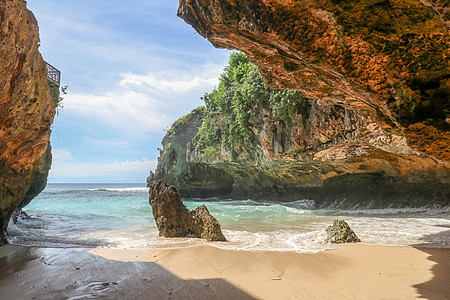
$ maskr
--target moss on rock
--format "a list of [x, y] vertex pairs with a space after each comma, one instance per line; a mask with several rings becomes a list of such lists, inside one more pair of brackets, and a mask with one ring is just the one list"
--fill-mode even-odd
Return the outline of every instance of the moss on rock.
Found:
[[347, 223], [343, 220], [334, 220], [332, 225], [331, 225], [326, 229], [327, 237], [326, 242], [337, 243], [350, 243], [359, 242], [361, 241]]

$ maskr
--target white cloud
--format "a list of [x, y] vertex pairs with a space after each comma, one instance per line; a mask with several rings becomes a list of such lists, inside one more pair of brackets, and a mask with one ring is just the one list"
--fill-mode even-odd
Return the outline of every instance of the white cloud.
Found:
[[74, 162], [69, 150], [63, 149], [53, 149], [53, 162], [49, 177], [50, 181], [59, 181], [68, 179], [73, 182], [80, 181], [78, 180], [94, 181], [98, 178], [113, 182], [144, 182], [150, 171], [155, 169], [157, 164], [156, 160], [129, 161], [114, 161], [110, 163], [103, 164], [97, 163], [78, 163]]
[[142, 75], [128, 73], [122, 75], [122, 79], [119, 86], [130, 88], [137, 88], [147, 90], [148, 92], [162, 94], [173, 93], [181, 95], [182, 94], [197, 89], [202, 89], [211, 88], [214, 86], [218, 85], [218, 78], [203, 78], [198, 76], [187, 78], [160, 78], [160, 76], [154, 74]]
[[84, 117], [91, 120], [94, 123], [100, 123], [113, 129], [128, 132], [131, 136], [135, 133], [150, 131], [151, 132], [156, 132], [160, 131], [169, 123], [171, 119], [165, 111], [166, 107], [163, 101], [155, 99], [150, 95], [129, 91], [120, 91], [116, 93], [108, 92], [100, 95], [88, 94], [70, 94], [65, 97], [64, 102], [64, 113], [68, 115], [75, 115], [79, 117]]
[[53, 148], [52, 151], [52, 160], [55, 161], [73, 161], [73, 159], [72, 155], [70, 151], [66, 149]]
[[[139, 0], [133, 2], [97, 0], [65, 1], [50, 0], [46, 1], [28, 1], [28, 5], [39, 20], [41, 43], [40, 50], [45, 59], [62, 71], [62, 85], [69, 85], [68, 95], [64, 95], [64, 109], [57, 117], [53, 127], [52, 144], [57, 148], [71, 149], [72, 153], [63, 149], [54, 149], [55, 162], [51, 174], [67, 178], [72, 174], [85, 174], [89, 176], [102, 172], [109, 178], [122, 172], [124, 179], [115, 182], [128, 180], [141, 165], [139, 178], [145, 178], [157, 153], [156, 148], [164, 134], [163, 129], [168, 128], [174, 121], [202, 104], [200, 97], [214, 87], [228, 59], [229, 50], [218, 50], [176, 16], [177, 1]], [[117, 157], [120, 162], [108, 162]], [[141, 158], [146, 154], [150, 160]], [[84, 161], [98, 164], [80, 163]]]
[[133, 145], [128, 140], [108, 139], [95, 139], [89, 136], [88, 136], [84, 138], [84, 142], [88, 145], [91, 145], [99, 147], [132, 147]]
[[122, 79], [119, 84], [122, 88], [126, 88], [134, 91], [138, 91], [148, 93], [155, 95], [171, 95], [182, 96], [189, 92], [196, 91], [209, 92], [216, 86], [219, 84], [219, 77], [223, 69], [222, 65], [208, 63], [202, 66], [198, 66], [194, 72], [182, 72], [179, 70], [166, 70], [155, 73], [143, 74], [137, 74], [130, 72], [121, 75]]
[[165, 128], [170, 126], [172, 122], [192, 109], [202, 104], [200, 96], [211, 90], [217, 85], [222, 66], [211, 64], [206, 64], [193, 73], [183, 73], [176, 70], [171, 70], [144, 75], [140, 74], [128, 73], [121, 75], [122, 79], [116, 86], [111, 87], [106, 91], [97, 94], [89, 93], [70, 93], [64, 97], [64, 108], [63, 113], [65, 118], [72, 116], [77, 120], [83, 119], [81, 126], [91, 126], [95, 131], [95, 126], [107, 127], [116, 131], [125, 132], [129, 135], [142, 136], [148, 133], [160, 133]]

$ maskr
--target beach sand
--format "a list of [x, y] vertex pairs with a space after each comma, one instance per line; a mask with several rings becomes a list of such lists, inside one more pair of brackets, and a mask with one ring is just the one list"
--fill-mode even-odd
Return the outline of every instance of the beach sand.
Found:
[[316, 253], [276, 252], [272, 251], [242, 251], [224, 250], [207, 245], [167, 250], [98, 248], [92, 249], [67, 249], [31, 248], [8, 245], [0, 248], [0, 299], [210, 299], [413, 299], [417, 298], [434, 299], [450, 299], [450, 249], [378, 246], [358, 243], [345, 245], [341, 249]]

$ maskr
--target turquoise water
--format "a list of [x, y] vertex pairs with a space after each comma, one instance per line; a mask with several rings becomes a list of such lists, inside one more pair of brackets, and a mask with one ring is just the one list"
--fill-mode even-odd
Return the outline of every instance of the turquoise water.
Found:
[[204, 203], [211, 213], [217, 218], [228, 241], [223, 243], [210, 243], [196, 239], [182, 238], [170, 239], [159, 237], [148, 200], [148, 190], [144, 184], [49, 184], [45, 190], [24, 209], [30, 216], [32, 220], [21, 220], [16, 224], [9, 223], [9, 241], [14, 244], [47, 247], [87, 247], [104, 246], [122, 248], [138, 247], [157, 248], [172, 248], [193, 246], [199, 243], [207, 243], [221, 248], [246, 250], [317, 251], [335, 248], [336, 246], [325, 243], [325, 228], [335, 219], [345, 219], [359, 236], [364, 243], [388, 245], [424, 245], [432, 247], [450, 247], [450, 209], [408, 209], [358, 210], [347, 211], [339, 210], [315, 210], [313, 201], [299, 199], [294, 202], [258, 202], [250, 200], [240, 201], [210, 199], [206, 200], [192, 199], [183, 199], [188, 209], [193, 209]]

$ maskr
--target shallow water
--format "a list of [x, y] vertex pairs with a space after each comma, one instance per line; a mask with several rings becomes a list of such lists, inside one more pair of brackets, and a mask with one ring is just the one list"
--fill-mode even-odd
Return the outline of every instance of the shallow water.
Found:
[[[221, 243], [209, 243], [217, 247], [229, 249], [297, 251], [314, 252], [333, 248], [337, 246], [325, 243], [325, 229], [335, 219], [345, 219], [364, 243], [384, 245], [425, 245], [429, 247], [443, 247], [450, 248], [450, 209], [390, 209], [368, 210], [313, 210], [313, 201], [301, 200], [293, 202], [258, 202], [250, 200], [246, 201], [183, 199], [188, 209], [193, 209], [204, 203], [211, 213], [217, 218], [228, 241]], [[24, 209], [31, 217], [31, 220], [21, 220], [16, 224], [9, 224], [9, 241], [14, 244], [47, 247], [82, 247], [109, 246], [121, 248], [136, 247], [167, 248], [188, 247], [204, 242], [197, 239], [182, 238], [170, 239], [159, 237], [148, 200], [148, 190], [144, 184], [49, 184], [45, 190]]]

